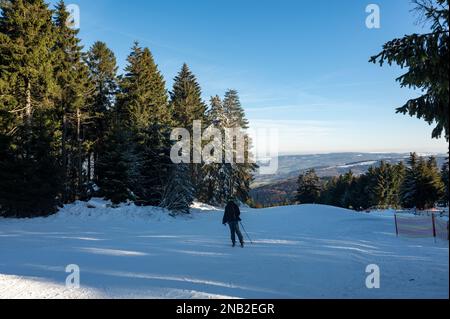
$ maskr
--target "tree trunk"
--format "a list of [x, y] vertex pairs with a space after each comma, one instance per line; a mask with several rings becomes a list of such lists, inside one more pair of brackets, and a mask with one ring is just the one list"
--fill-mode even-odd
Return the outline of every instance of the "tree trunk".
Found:
[[61, 152], [62, 161], [63, 179], [63, 192], [62, 196], [63, 204], [67, 202], [68, 193], [67, 195], [67, 187], [68, 183], [67, 178], [68, 162], [66, 146], [67, 140], [67, 120], [66, 109], [64, 105], [62, 107], [63, 114], [62, 119], [62, 131]]
[[91, 160], [93, 155], [92, 152], [88, 152], [88, 154], [87, 161], [88, 159], [87, 166], [87, 182], [90, 182], [91, 181], [92, 167], [91, 169], [92, 162]]
[[[32, 136], [32, 109], [31, 88], [31, 83], [30, 81], [27, 77], [25, 80], [25, 87], [26, 85], [25, 94], [25, 127], [26, 127], [25, 131], [26, 136], [25, 140], [29, 142]], [[29, 147], [30, 149], [30, 143], [25, 143], [25, 156], [27, 159], [30, 155]]]
[[79, 197], [82, 187], [82, 151], [81, 146], [82, 148], [81, 129], [81, 113], [79, 108], [77, 108], [77, 134], [78, 162], [78, 188], [77, 186], [78, 190], [77, 192]]
[[29, 129], [31, 128], [32, 112], [32, 108], [31, 89], [31, 83], [29, 79], [26, 79], [26, 103], [25, 107], [26, 117], [26, 123]]

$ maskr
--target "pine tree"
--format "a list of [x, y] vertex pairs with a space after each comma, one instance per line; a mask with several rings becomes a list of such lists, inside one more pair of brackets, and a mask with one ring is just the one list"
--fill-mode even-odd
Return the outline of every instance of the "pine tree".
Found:
[[138, 131], [146, 128], [151, 124], [157, 123], [161, 125], [171, 125], [171, 119], [168, 107], [168, 97], [163, 77], [158, 68], [149, 49], [140, 47], [138, 43], [135, 43], [130, 54], [127, 59], [128, 64], [125, 69], [126, 75], [120, 80], [120, 92], [118, 96], [118, 106], [119, 112], [122, 112], [123, 119], [131, 130]]
[[94, 88], [90, 103], [92, 105], [89, 116], [91, 120], [87, 132], [87, 138], [90, 143], [88, 149], [88, 156], [87, 175], [90, 180], [93, 176], [94, 181], [98, 182], [98, 176], [96, 167], [98, 158], [104, 146], [104, 140], [107, 129], [107, 125], [108, 117], [113, 108], [115, 101], [115, 96], [117, 92], [117, 67], [115, 55], [103, 42], [95, 42], [87, 54], [85, 60], [88, 67], [90, 80], [93, 84]]
[[217, 95], [216, 96], [210, 98], [210, 107], [207, 112], [207, 120], [208, 124], [218, 127], [224, 126], [226, 119], [224, 108], [221, 98]]
[[139, 137], [139, 142], [136, 149], [137, 152], [138, 174], [137, 180], [131, 188], [137, 197], [139, 204], [157, 206], [161, 204], [170, 176], [177, 165], [172, 163], [170, 156], [171, 148], [171, 144], [167, 137], [171, 135], [168, 128], [155, 123], [148, 126], [148, 128], [142, 131]]
[[[54, 55], [52, 51], [55, 41], [55, 36], [52, 20], [52, 13], [45, 2], [40, 0], [19, 0], [15, 1], [1, 1], [0, 6], [0, 163], [0, 215], [24, 217], [50, 214], [56, 210], [60, 185], [58, 177], [59, 168], [56, 155], [57, 139], [54, 106], [51, 100], [55, 93], [55, 82], [53, 68]], [[55, 176], [51, 180], [48, 176]]]
[[[0, 149], [0, 179], [3, 181], [0, 184], [0, 215], [11, 217], [25, 217], [46, 216], [56, 212], [58, 200], [57, 199], [61, 184], [60, 177], [60, 171], [55, 152], [49, 152], [52, 148], [53, 136], [49, 135], [51, 131], [45, 124], [45, 119], [34, 120], [32, 126], [33, 133], [29, 139], [29, 145], [27, 145], [27, 155], [12, 148], [6, 149]], [[35, 117], [39, 116], [35, 113]]]
[[[243, 163], [238, 163], [238, 158], [237, 149], [232, 145], [225, 145], [228, 149], [233, 149], [233, 163], [227, 163], [223, 169], [223, 175], [228, 179], [225, 184], [230, 186], [229, 191], [232, 197], [236, 198], [245, 203], [249, 198], [250, 187], [253, 180], [253, 174], [258, 167], [252, 160], [251, 147], [252, 140], [246, 135], [249, 123], [245, 116], [245, 113], [240, 101], [237, 91], [233, 90], [229, 90], [225, 94], [223, 102], [224, 116], [225, 117], [223, 125], [225, 129], [237, 129], [243, 137], [245, 135], [244, 146]], [[234, 141], [233, 144], [235, 144], [239, 141]], [[226, 143], [230, 141], [225, 141]]]
[[321, 191], [321, 182], [314, 169], [310, 169], [305, 173], [300, 175], [298, 179], [298, 187], [297, 191], [296, 200], [301, 204], [309, 204], [318, 203], [320, 197]]
[[339, 178], [338, 185], [338, 190], [341, 192], [342, 196], [341, 194], [340, 206], [346, 208], [352, 208], [351, 205], [351, 186], [358, 177], [354, 175], [352, 171], [349, 171], [349, 172], [343, 175]]
[[105, 198], [111, 200], [115, 205], [126, 201], [136, 199], [130, 189], [137, 177], [134, 164], [136, 160], [136, 153], [133, 144], [128, 143], [131, 138], [129, 132], [121, 126], [121, 121], [111, 121], [110, 128], [105, 135], [104, 146], [99, 156], [97, 166], [98, 168], [99, 184], [101, 195]]
[[171, 107], [175, 126], [182, 128], [192, 129], [193, 121], [202, 121], [203, 123], [207, 123], [206, 116], [206, 112], [207, 108], [201, 97], [202, 94], [201, 89], [194, 74], [190, 70], [187, 64], [183, 64], [182, 69], [174, 79], [173, 89], [170, 93], [171, 103]]
[[[228, 187], [225, 187], [224, 182], [226, 179], [222, 174], [226, 171], [224, 162], [224, 146], [221, 142], [221, 148], [213, 151], [222, 153], [222, 155], [219, 163], [210, 163], [204, 164], [202, 168], [203, 174], [203, 178], [200, 190], [197, 196], [200, 201], [213, 205], [221, 205], [232, 195], [227, 192]], [[221, 132], [223, 140], [223, 125], [225, 118], [223, 106], [222, 102], [219, 96], [211, 97], [210, 107], [207, 113], [207, 121], [211, 126], [213, 128], [217, 129]]]
[[[174, 127], [184, 128], [193, 133], [193, 125], [194, 121], [201, 121], [202, 125], [208, 125], [206, 112], [207, 108], [201, 97], [202, 94], [200, 86], [195, 76], [190, 70], [186, 63], [182, 67], [178, 74], [174, 79], [173, 89], [170, 93], [170, 103]], [[190, 180], [195, 190], [195, 197], [201, 197], [200, 190], [201, 190], [204, 173], [202, 170], [202, 164], [196, 163], [190, 163], [189, 176], [185, 177]], [[193, 159], [194, 149], [194, 144], [192, 139], [191, 146], [191, 156]]]
[[83, 60], [82, 46], [80, 44], [81, 40], [77, 36], [79, 31], [74, 29], [70, 28], [68, 21], [70, 16], [63, 0], [56, 5], [55, 24], [57, 39], [54, 49], [55, 55], [55, 71], [58, 87], [58, 91], [56, 103], [60, 113], [61, 141], [61, 160], [64, 171], [64, 187], [63, 198], [64, 202], [69, 202], [82, 197], [86, 196], [87, 177], [83, 167], [87, 157], [87, 150], [89, 147], [89, 141], [84, 140], [84, 135], [86, 127], [86, 123], [90, 118], [90, 106], [88, 102], [93, 90], [89, 77], [88, 69]]
[[160, 205], [171, 169], [170, 152], [171, 143], [170, 138], [170, 127], [171, 119], [168, 107], [168, 98], [164, 80], [156, 65], [148, 48], [142, 49], [136, 42], [128, 59], [125, 76], [120, 80], [120, 92], [117, 103], [116, 111], [121, 121], [124, 129], [130, 133], [130, 139], [128, 143], [134, 145], [136, 156], [135, 169], [137, 173], [135, 182], [131, 185], [131, 189], [136, 196], [138, 203], [146, 205]]
[[189, 166], [186, 164], [177, 164], [179, 165], [174, 165], [168, 182], [164, 192], [160, 206], [165, 208], [171, 211], [176, 214], [188, 214], [190, 211], [190, 206], [194, 199], [194, 195], [195, 191], [189, 179], [186, 179], [186, 177], [189, 173]]
[[358, 177], [354, 177], [350, 184], [348, 189], [345, 194], [345, 200], [344, 206], [350, 208], [360, 211], [372, 207], [370, 194], [369, 190], [371, 186], [371, 179], [368, 174], [363, 174]]
[[417, 166], [418, 166], [419, 158], [416, 153], [411, 153], [408, 162], [408, 167], [406, 170], [405, 178], [401, 187], [401, 196], [402, 206], [408, 208], [412, 208], [416, 207], [415, 203], [415, 199], [417, 195], [417, 183], [419, 176]]
[[328, 193], [326, 196], [327, 204], [332, 206], [348, 208], [349, 206], [349, 194], [350, 186], [354, 180], [354, 176], [352, 170], [347, 173], [334, 178], [330, 181], [326, 187]]
[[237, 90], [229, 90], [225, 93], [224, 102], [223, 100], [225, 115], [225, 126], [229, 128], [239, 128], [245, 130], [249, 128], [249, 122], [245, 116], [245, 112], [241, 104]]
[[449, 166], [448, 159], [447, 161], [443, 166], [441, 170], [441, 178], [445, 188], [444, 187], [444, 192], [442, 200], [445, 206], [448, 207], [449, 203]]
[[426, 208], [433, 208], [438, 201], [441, 200], [444, 195], [445, 190], [445, 186], [442, 180], [439, 167], [438, 167], [436, 158], [433, 156], [426, 161], [426, 166], [424, 167], [424, 171], [421, 177], [419, 191], [420, 189], [421, 194], [427, 195], [423, 199], [423, 204], [418, 207]]
[[54, 83], [52, 62], [54, 58], [50, 49], [55, 41], [51, 12], [44, 1], [20, 0], [16, 1], [1, 2], [0, 29], [0, 37], [1, 41], [0, 52], [1, 81], [3, 90], [0, 95], [2, 102], [2, 108], [15, 116], [21, 122], [31, 124], [34, 111], [50, 106], [48, 99], [51, 95]]
[[402, 187], [402, 202], [404, 207], [410, 208], [425, 209], [432, 208], [443, 196], [445, 186], [442, 181], [439, 169], [437, 166], [436, 159], [432, 157], [427, 161], [423, 158], [416, 156], [418, 155], [414, 153], [410, 156], [409, 165]]
[[400, 187], [402, 182], [403, 182], [405, 171], [403, 164], [396, 165], [392, 165], [383, 161], [382, 161], [379, 167], [371, 167], [368, 173], [371, 183], [369, 189], [371, 206], [375, 206], [379, 208], [394, 208], [400, 206]]
[[397, 79], [402, 87], [414, 88], [423, 93], [420, 97], [409, 100], [405, 105], [397, 109], [398, 113], [407, 114], [424, 120], [429, 124], [437, 124], [432, 134], [433, 138], [438, 138], [444, 135], [448, 142], [449, 136], [449, 76], [449, 4], [449, 0], [416, 0], [416, 9], [424, 19], [427, 25], [431, 26], [431, 30], [421, 34], [414, 34], [390, 41], [383, 46], [383, 51], [369, 60], [382, 66], [385, 62], [390, 65], [395, 63], [408, 71]]
[[392, 189], [390, 192], [390, 206], [396, 208], [401, 208], [401, 188], [405, 178], [406, 174], [406, 168], [403, 162], [401, 162], [394, 166], [392, 173], [393, 174], [392, 181], [391, 185]]

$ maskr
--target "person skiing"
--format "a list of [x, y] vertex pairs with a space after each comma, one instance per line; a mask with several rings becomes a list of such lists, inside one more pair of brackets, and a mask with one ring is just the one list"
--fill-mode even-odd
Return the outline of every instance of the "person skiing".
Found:
[[223, 225], [228, 224], [230, 229], [231, 234], [232, 246], [235, 247], [236, 245], [236, 234], [240, 242], [242, 248], [244, 248], [244, 239], [239, 227], [239, 222], [241, 221], [240, 214], [240, 210], [237, 204], [231, 199], [226, 206], [223, 218]]

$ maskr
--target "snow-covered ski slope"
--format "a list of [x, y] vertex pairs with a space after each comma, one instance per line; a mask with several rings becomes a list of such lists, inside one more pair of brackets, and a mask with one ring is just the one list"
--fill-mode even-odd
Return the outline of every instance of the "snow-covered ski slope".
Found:
[[[231, 247], [228, 228], [221, 225], [222, 211], [202, 204], [195, 204], [192, 216], [173, 218], [162, 210], [124, 205], [117, 209], [108, 208], [106, 202], [95, 198], [89, 204], [80, 202], [67, 206], [56, 215], [46, 218], [23, 220], [0, 219], [0, 298], [411, 298], [449, 298], [449, 242], [431, 239], [396, 238], [392, 214], [367, 215], [331, 207], [311, 205], [256, 210], [243, 209], [243, 217], [246, 228], [255, 244], [248, 243], [245, 249]], [[380, 267], [381, 289], [367, 289], [366, 284], [366, 268], [371, 263]], [[66, 267], [71, 263], [80, 267], [80, 289], [66, 288]]]

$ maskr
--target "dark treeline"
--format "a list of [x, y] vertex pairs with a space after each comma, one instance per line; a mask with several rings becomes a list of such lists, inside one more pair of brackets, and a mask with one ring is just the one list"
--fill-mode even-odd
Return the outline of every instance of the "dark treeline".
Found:
[[86, 200], [93, 196], [102, 196], [116, 204], [130, 200], [139, 205], [158, 205], [176, 212], [187, 213], [194, 198], [213, 204], [222, 204], [231, 196], [246, 202], [255, 165], [246, 164], [173, 164], [170, 158], [170, 151], [174, 142], [169, 138], [173, 127], [192, 129], [193, 120], [201, 121], [204, 128], [212, 125], [222, 130], [231, 125], [240, 124], [244, 130], [248, 124], [236, 90], [228, 91], [223, 100], [213, 96], [210, 107], [202, 101], [200, 85], [186, 63], [175, 78], [173, 88], [168, 92], [165, 81], [149, 49], [135, 43], [128, 57], [124, 74], [119, 75], [114, 53], [103, 42], [96, 42], [87, 52], [83, 51], [77, 31], [69, 26], [69, 17], [64, 2], [59, 2], [53, 10], [42, 0], [0, 0], [0, 216], [26, 217], [47, 215], [55, 212], [58, 206], [78, 200]]
[[366, 174], [355, 176], [351, 171], [344, 175], [324, 181], [317, 176], [314, 170], [310, 170], [299, 176], [296, 200], [300, 204], [317, 203], [359, 210], [364, 210], [370, 208], [409, 208], [426, 209], [433, 208], [437, 203], [448, 206], [448, 182], [449, 170], [448, 161], [440, 170], [434, 157], [427, 158], [419, 157], [416, 153], [412, 153], [406, 164], [402, 162], [395, 165], [383, 162], [378, 167], [371, 167]]

